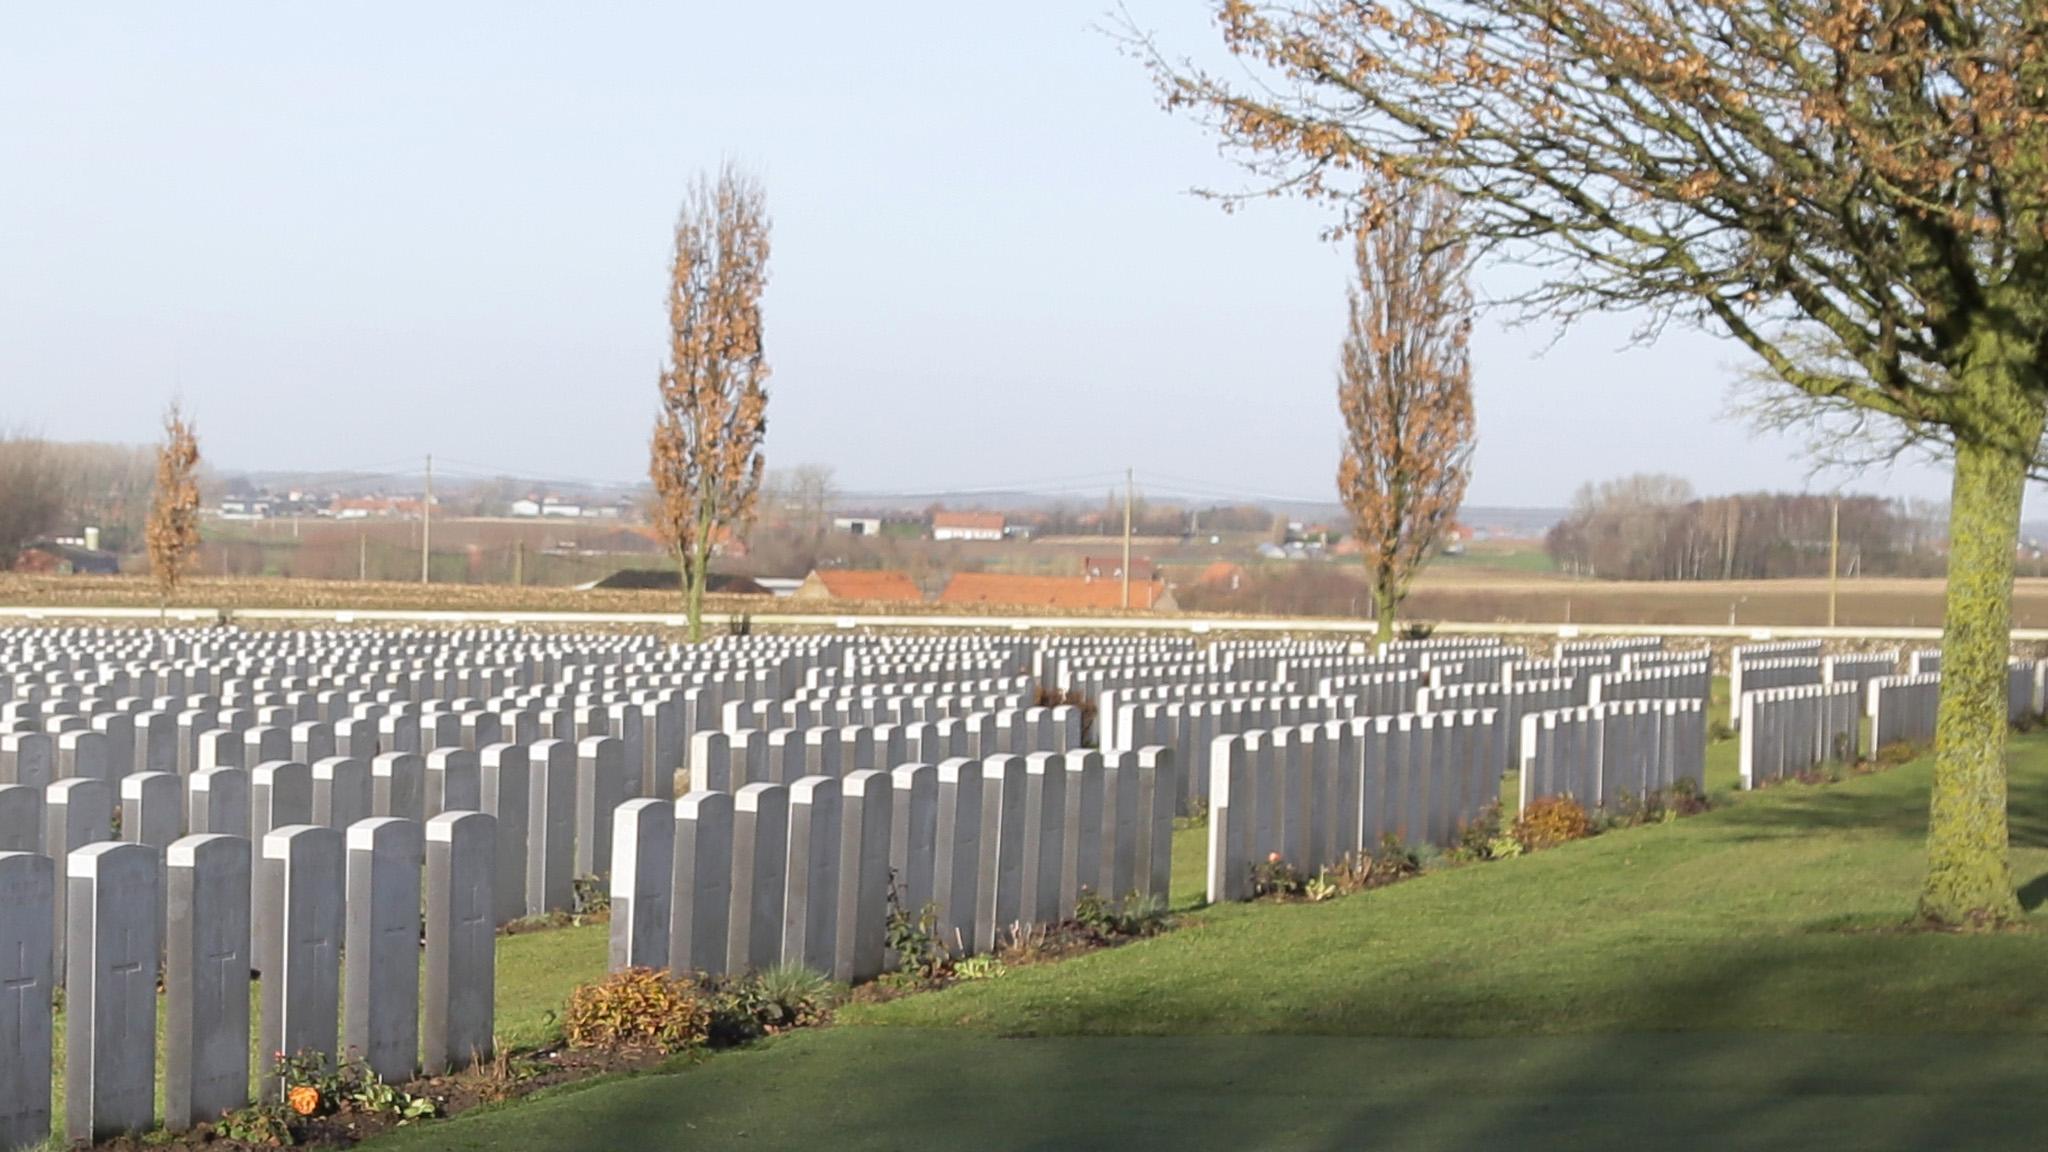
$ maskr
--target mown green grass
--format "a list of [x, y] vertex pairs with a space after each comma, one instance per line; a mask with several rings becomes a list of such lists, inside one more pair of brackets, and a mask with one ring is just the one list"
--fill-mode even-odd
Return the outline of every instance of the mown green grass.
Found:
[[[1836, 784], [1731, 796], [1732, 743], [1715, 746], [1717, 811], [1671, 824], [1628, 830], [1513, 861], [1436, 872], [1400, 885], [1319, 905], [1233, 905], [1194, 912], [1165, 937], [891, 1003], [844, 1008], [837, 1026], [666, 1073], [592, 1084], [402, 1135], [391, 1146], [522, 1149], [638, 1147], [718, 1148], [1421, 1147], [2035, 1147], [2048, 1129], [2048, 1103], [2034, 1087], [2048, 1072], [2048, 938], [2037, 910], [2048, 893], [2048, 737], [2016, 741], [2012, 777], [2014, 868], [2031, 921], [2012, 933], [1970, 936], [1906, 932], [1920, 877], [1930, 761]], [[1193, 899], [1195, 831], [1176, 841], [1176, 904]]]

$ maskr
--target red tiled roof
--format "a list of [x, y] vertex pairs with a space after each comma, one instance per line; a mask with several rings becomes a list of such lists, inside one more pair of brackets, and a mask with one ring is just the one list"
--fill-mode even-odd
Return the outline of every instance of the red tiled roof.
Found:
[[940, 512], [933, 513], [932, 522], [933, 529], [943, 528], [967, 530], [1003, 531], [1006, 517], [997, 513], [963, 512]]
[[925, 598], [918, 587], [904, 572], [892, 570], [819, 570], [811, 573], [800, 591], [808, 597], [820, 596], [835, 600], [899, 602], [918, 602]]

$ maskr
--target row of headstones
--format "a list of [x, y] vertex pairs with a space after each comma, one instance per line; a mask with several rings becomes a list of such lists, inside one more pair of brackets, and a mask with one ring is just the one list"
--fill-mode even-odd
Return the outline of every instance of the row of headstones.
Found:
[[1749, 671], [1755, 665], [1784, 661], [1818, 664], [1823, 654], [1823, 642], [1819, 640], [1790, 640], [1737, 645], [1730, 649], [1728, 665], [1730, 701], [1739, 701], [1745, 691], [1763, 688], [1794, 686], [1799, 683], [1814, 683], [1819, 681], [1768, 682], [1763, 680], [1750, 682]]
[[1345, 855], [1376, 850], [1389, 835], [1407, 843], [1448, 844], [1462, 827], [1499, 799], [1498, 749], [1504, 736], [1497, 712], [1480, 711], [1369, 717], [1219, 735], [1212, 741], [1209, 758], [1208, 895], [1211, 901], [1238, 900], [1251, 896], [1254, 866], [1275, 857], [1307, 873], [1335, 864]]
[[1858, 749], [1863, 713], [1863, 693], [1856, 682], [1844, 682], [1747, 691], [1740, 698], [1739, 771], [1741, 788], [1747, 789], [1808, 772], [1827, 762], [1845, 763], [1854, 759]]
[[1586, 703], [1594, 704], [1646, 699], [1693, 699], [1707, 701], [1711, 690], [1711, 670], [1707, 662], [1658, 666], [1633, 672], [1597, 673], [1586, 677]]
[[[352, 1051], [388, 1082], [458, 1068], [491, 1056], [495, 997], [493, 821], [479, 812], [450, 812], [426, 822], [372, 818], [346, 831], [297, 825], [266, 834], [257, 868], [242, 837], [206, 833], [178, 839], [162, 853], [139, 844], [98, 843], [60, 857], [0, 852], [0, 1038], [0, 1149], [40, 1145], [51, 1133], [53, 997], [59, 965], [65, 973], [65, 1139], [76, 1144], [155, 1127], [159, 1022], [163, 1038], [163, 1124], [176, 1131], [247, 1104], [250, 1073], [250, 988], [252, 968], [262, 974], [257, 1052], [323, 1055]], [[59, 887], [68, 896], [64, 921], [52, 919]], [[158, 964], [164, 987], [159, 1021]]]
[[725, 705], [719, 712], [719, 726], [729, 732], [752, 728], [756, 729], [836, 727], [858, 724], [933, 722], [979, 712], [1017, 710], [1032, 706], [1033, 696], [1022, 692], [937, 695], [880, 695], [828, 700], [792, 701], [763, 700]]
[[1189, 816], [1210, 802], [1208, 791], [1211, 777], [1208, 760], [1216, 738], [1227, 734], [1352, 719], [1360, 715], [1353, 699], [1306, 696], [1223, 698], [1182, 702], [1124, 704], [1117, 707], [1117, 714], [1103, 721], [1118, 734], [1111, 747], [1129, 748], [1157, 745], [1172, 749], [1177, 762], [1190, 766], [1181, 779], [1182, 792], [1176, 800], [1176, 813]]
[[984, 758], [995, 755], [1069, 751], [1083, 745], [1080, 709], [1065, 706], [984, 712], [939, 721], [836, 728], [718, 731], [697, 732], [690, 743], [688, 771], [690, 789], [729, 791], [753, 782], [786, 784], [810, 775], [840, 777], [852, 772], [912, 762], [936, 763], [949, 758]]
[[1703, 792], [1706, 733], [1704, 701], [1690, 699], [1628, 701], [1545, 712], [1524, 717], [1518, 793], [1518, 812], [1542, 797], [1570, 797], [1590, 811], [1669, 789], [1686, 779]]
[[445, 811], [477, 809], [495, 817], [501, 874], [496, 923], [573, 908], [575, 877], [600, 873], [610, 854], [611, 812], [633, 796], [617, 740], [594, 736], [574, 745], [565, 741], [490, 745], [479, 754], [447, 748], [429, 754], [383, 753], [369, 759], [333, 757], [314, 762], [270, 761], [249, 770], [227, 766], [182, 777], [167, 773], [135, 774], [120, 781], [118, 798], [105, 780], [65, 779], [46, 787], [0, 786], [0, 849], [50, 852], [55, 856], [110, 837], [117, 798], [122, 838], [158, 848], [187, 833], [224, 833], [259, 841], [272, 828], [304, 823], [340, 829], [373, 815], [425, 820]]
[[1521, 760], [1522, 717], [1534, 713], [1584, 704], [1584, 686], [1573, 677], [1550, 680], [1519, 682], [1509, 686], [1497, 683], [1457, 685], [1419, 690], [1415, 695], [1414, 712], [1427, 713], [1484, 708], [1498, 712], [1503, 735], [1496, 771], [1501, 775], [1509, 773]]
[[692, 791], [673, 802], [635, 800], [616, 811], [611, 868], [612, 964], [723, 974], [795, 962], [845, 981], [871, 979], [893, 961], [884, 948], [892, 904], [915, 922], [929, 906], [938, 942], [955, 955], [989, 951], [1014, 932], [1071, 918], [1086, 892], [1108, 901], [1167, 898], [1171, 881], [1172, 796], [1178, 791], [1171, 751], [1157, 747], [1107, 755], [1090, 750], [947, 761], [739, 787], [736, 791]]
[[1873, 755], [1878, 749], [1895, 744], [1922, 746], [1932, 742], [1936, 733], [1941, 681], [1938, 673], [1876, 677], [1864, 683], [1870, 727], [1869, 753]]
[[1559, 639], [1554, 653], [1561, 658], [1585, 656], [1612, 656], [1618, 658], [1635, 654], [1660, 652], [1664, 650], [1663, 638], [1654, 636], [1611, 637]]
[[1396, 671], [1348, 674], [1318, 678], [1312, 686], [1317, 695], [1334, 698], [1348, 698], [1355, 701], [1361, 715], [1389, 715], [1411, 710], [1416, 691], [1431, 684], [1426, 674], [1418, 670], [1405, 669]]

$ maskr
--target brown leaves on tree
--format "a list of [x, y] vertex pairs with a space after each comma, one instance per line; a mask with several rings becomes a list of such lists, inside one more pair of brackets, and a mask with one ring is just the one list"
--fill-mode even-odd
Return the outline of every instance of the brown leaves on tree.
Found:
[[174, 403], [164, 416], [164, 439], [158, 448], [154, 492], [145, 532], [152, 573], [161, 603], [167, 606], [196, 555], [200, 539], [199, 524], [200, 496], [196, 477], [200, 454], [194, 425], [184, 417], [179, 405]]
[[767, 280], [770, 226], [761, 184], [728, 165], [714, 179], [702, 178], [690, 190], [676, 224], [669, 294], [670, 346], [668, 362], [660, 377], [660, 409], [651, 443], [650, 475], [655, 489], [654, 521], [682, 566], [692, 639], [702, 639], [702, 602], [712, 547], [722, 538], [743, 529], [752, 516], [764, 468], [768, 366], [764, 354], [760, 302]]
[[1380, 638], [1391, 637], [1395, 609], [1460, 504], [1468, 482], [1475, 435], [1468, 342], [1473, 304], [1466, 280], [1467, 254], [1457, 235], [1458, 202], [1442, 188], [1402, 182], [1383, 191], [1378, 226], [1358, 232], [1354, 246], [1357, 280], [1349, 294], [1349, 321], [1340, 359], [1338, 399], [1346, 430], [1337, 484], [1365, 557]]

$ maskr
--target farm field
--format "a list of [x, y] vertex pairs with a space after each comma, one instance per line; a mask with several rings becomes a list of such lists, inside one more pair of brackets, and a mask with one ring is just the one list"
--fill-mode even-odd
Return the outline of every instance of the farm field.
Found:
[[[1690, 583], [1606, 582], [1446, 565], [1428, 572], [1417, 582], [1406, 609], [1407, 618], [1470, 623], [1728, 625], [1757, 626], [1818, 626], [1826, 623], [1827, 581], [1810, 579]], [[228, 609], [273, 608], [670, 613], [680, 609], [678, 596], [660, 591], [580, 591], [572, 588], [440, 583], [327, 581], [250, 577], [192, 579], [174, 600], [176, 606]], [[1837, 620], [1844, 627], [1939, 627], [1944, 586], [1938, 579], [1866, 579], [1841, 582]], [[0, 607], [155, 607], [155, 587], [144, 577], [0, 575]], [[718, 622], [731, 615], [796, 611], [847, 614], [958, 614], [958, 606], [831, 604], [801, 606], [763, 597], [712, 597], [706, 614]], [[2014, 591], [2014, 625], [2021, 628], [2048, 628], [2048, 578], [2021, 578]], [[981, 615], [1046, 614], [1043, 609], [1020, 609], [1014, 613], [984, 608]]]

